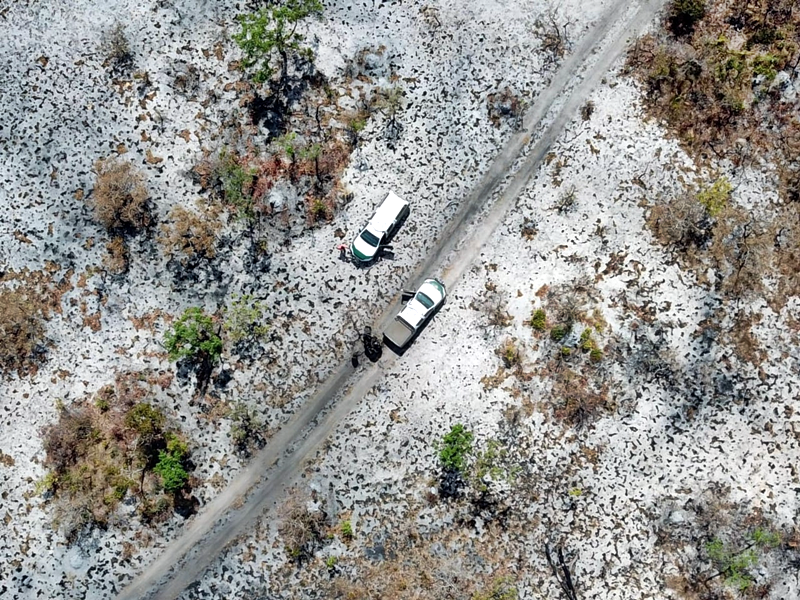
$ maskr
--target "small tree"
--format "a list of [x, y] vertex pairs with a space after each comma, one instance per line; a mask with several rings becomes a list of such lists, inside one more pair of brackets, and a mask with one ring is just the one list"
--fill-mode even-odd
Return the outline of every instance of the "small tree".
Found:
[[224, 328], [231, 342], [235, 344], [249, 340], [257, 340], [263, 338], [269, 331], [264, 303], [254, 298], [250, 295], [242, 295], [234, 298], [225, 315]]
[[171, 330], [165, 334], [165, 346], [169, 354], [170, 359], [175, 360], [186, 358], [198, 362], [205, 360], [213, 362], [220, 356], [222, 349], [222, 341], [215, 331], [212, 319], [199, 307], [187, 308]]
[[195, 366], [197, 373], [197, 385], [200, 390], [204, 389], [209, 380], [214, 362], [218, 359], [222, 351], [222, 341], [216, 331], [211, 317], [205, 314], [201, 308], [193, 307], [185, 310], [183, 314], [170, 331], [165, 333], [164, 344], [172, 360], [186, 359]]
[[188, 475], [182, 463], [182, 459], [177, 455], [167, 451], [159, 451], [159, 460], [153, 469], [157, 474], [161, 476], [165, 491], [172, 493], [180, 491], [185, 485], [188, 480]]
[[285, 82], [288, 72], [289, 55], [301, 55], [309, 58], [313, 56], [312, 51], [304, 45], [304, 36], [297, 32], [298, 23], [309, 16], [321, 14], [323, 8], [320, 0], [286, 0], [273, 6], [264, 7], [256, 13], [239, 15], [238, 19], [241, 26], [241, 31], [231, 36], [244, 53], [243, 65], [247, 68], [258, 66], [253, 79], [257, 82], [264, 82], [271, 78], [274, 73], [272, 63], [279, 58], [281, 73], [280, 78], [281, 86]]
[[91, 202], [97, 220], [110, 231], [119, 232], [136, 231], [151, 224], [150, 212], [147, 205], [148, 193], [143, 176], [130, 162], [113, 158], [99, 159], [93, 166], [97, 177]]

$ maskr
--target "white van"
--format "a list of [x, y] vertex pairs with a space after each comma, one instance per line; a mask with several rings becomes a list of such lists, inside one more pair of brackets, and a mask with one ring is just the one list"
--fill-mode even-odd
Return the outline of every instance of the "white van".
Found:
[[389, 192], [383, 201], [373, 214], [366, 225], [353, 242], [350, 249], [354, 261], [361, 263], [369, 263], [375, 259], [380, 248], [389, 243], [410, 213], [409, 204], [393, 192]]

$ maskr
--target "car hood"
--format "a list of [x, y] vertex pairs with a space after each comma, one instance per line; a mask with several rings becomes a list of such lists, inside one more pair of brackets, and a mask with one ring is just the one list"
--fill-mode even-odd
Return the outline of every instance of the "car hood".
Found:
[[357, 238], [352, 242], [351, 249], [352, 253], [360, 260], [368, 260], [374, 257], [377, 251], [376, 247], [372, 246], [362, 239], [360, 233]]

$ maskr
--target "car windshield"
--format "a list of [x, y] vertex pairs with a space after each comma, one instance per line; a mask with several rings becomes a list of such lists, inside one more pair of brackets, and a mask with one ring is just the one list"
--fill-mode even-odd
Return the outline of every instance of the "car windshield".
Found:
[[417, 292], [416, 299], [427, 308], [432, 308], [435, 302], [422, 292]]
[[376, 247], [379, 245], [379, 240], [377, 237], [367, 230], [365, 230], [361, 233], [360, 237], [370, 245]]

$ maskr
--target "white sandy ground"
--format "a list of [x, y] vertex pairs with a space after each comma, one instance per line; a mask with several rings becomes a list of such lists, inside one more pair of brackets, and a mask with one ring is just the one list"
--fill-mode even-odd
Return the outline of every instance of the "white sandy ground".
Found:
[[[517, 509], [527, 516], [526, 527], [501, 535], [515, 551], [499, 560], [519, 581], [519, 598], [557, 598], [559, 593], [543, 558], [543, 542], [560, 543], [576, 558], [574, 573], [580, 597], [601, 599], [670, 598], [663, 576], [682, 573], [676, 557], [656, 544], [663, 530], [697, 532], [695, 507], [702, 502], [727, 499], [749, 512], [760, 510], [780, 529], [796, 524], [800, 488], [795, 467], [799, 454], [797, 339], [785, 322], [797, 307], [793, 302], [779, 316], [762, 306], [763, 321], [753, 331], [767, 355], [762, 374], [698, 332], [699, 323], [718, 307], [718, 298], [696, 285], [652, 239], [644, 224], [643, 199], [673, 193], [702, 174], [656, 124], [641, 122], [637, 88], [627, 79], [615, 75], [593, 95], [597, 110], [588, 122], [575, 121], [553, 152], [567, 161], [554, 184], [555, 161], [540, 171], [483, 252], [482, 260], [451, 294], [446, 305], [414, 345], [342, 425], [309, 469], [300, 489], [315, 490], [321, 508], [326, 509], [329, 485], [333, 485], [340, 514], [350, 516], [357, 539], [348, 545], [337, 539], [319, 551], [316, 563], [277, 571], [287, 560], [272, 517], [228, 553], [185, 598], [265, 597], [288, 598], [315, 597], [316, 582], [329, 578], [323, 561], [330, 555], [350, 564], [380, 537], [397, 536], [407, 527], [423, 535], [451, 528], [457, 510], [427, 505], [423, 498], [437, 472], [434, 444], [456, 421], [474, 430], [479, 444], [496, 437], [527, 455], [526, 478], [516, 483]], [[502, 388], [486, 391], [479, 378], [493, 374], [500, 361], [493, 352], [507, 336], [515, 337], [522, 343], [528, 367], [539, 364], [555, 350], [550, 342], [537, 342], [524, 322], [541, 303], [534, 293], [544, 285], [556, 286], [586, 275], [593, 279], [611, 265], [612, 269], [597, 280], [598, 304], [615, 340], [622, 364], [603, 363], [620, 385], [613, 392], [619, 410], [583, 429], [572, 432], [551, 418], [545, 387], [536, 379], [518, 384], [523, 393], [515, 398]], [[768, 559], [758, 571], [756, 583], [773, 582], [770, 598], [786, 600], [800, 596], [798, 576], [783, 559]], [[656, 341], [675, 364], [673, 377], [659, 381], [636, 369], [634, 357], [646, 338]], [[506, 329], [485, 329], [485, 317], [469, 307], [486, 293], [487, 282], [496, 285], [515, 321]], [[767, 167], [732, 176], [742, 203], [765, 201], [758, 191], [773, 180]], [[531, 402], [536, 410], [521, 419], [510, 440], [504, 411]], [[562, 215], [552, 208], [568, 186], [576, 186], [575, 211]], [[653, 325], [638, 318], [624, 303], [655, 308]], [[519, 235], [525, 218], [536, 221], [539, 234], [529, 242]], [[471, 534], [478, 548], [490, 536], [480, 519]], [[595, 462], [581, 458], [586, 448], [599, 452]], [[344, 571], [355, 582], [358, 570]]]
[[[136, 329], [131, 319], [159, 310], [178, 315], [186, 306], [201, 305], [212, 312], [224, 306], [231, 292], [251, 291], [268, 301], [280, 339], [270, 346], [273, 363], [248, 365], [230, 356], [225, 363], [236, 367], [233, 383], [218, 392], [225, 401], [244, 400], [260, 410], [272, 426], [285, 419], [341, 355], [387, 292], [393, 294], [432, 239], [511, 131], [509, 122], [496, 129], [487, 118], [486, 95], [507, 87], [531, 104], [548, 79], [531, 28], [550, 6], [546, 2], [461, 4], [457, 2], [385, 4], [340, 2], [327, 7], [324, 21], [312, 25], [310, 38], [320, 57], [319, 65], [341, 93], [349, 93], [340, 80], [341, 69], [361, 48], [387, 46], [372, 75], [383, 86], [393, 69], [408, 94], [401, 118], [405, 129], [393, 152], [381, 137], [381, 116], [368, 126], [345, 180], [356, 196], [332, 224], [304, 234], [285, 247], [273, 240], [271, 269], [265, 273], [244, 273], [241, 265], [246, 248], [237, 223], [229, 222], [215, 272], [200, 272], [196, 283], [174, 279], [156, 243], [143, 237], [132, 242], [132, 271], [123, 279], [89, 274], [85, 288], [76, 287], [62, 297], [62, 311], [46, 324], [52, 347], [47, 362], [35, 377], [4, 380], [1, 395], [0, 448], [15, 464], [0, 467], [4, 528], [0, 543], [0, 591], [13, 597], [103, 597], [138, 570], [184, 521], [178, 517], [139, 540], [135, 506], [124, 504], [108, 531], [97, 531], [70, 549], [50, 527], [49, 505], [33, 495], [34, 482], [43, 476], [40, 429], [56, 420], [56, 400], [68, 405], [112, 381], [114, 371], [148, 369], [167, 372], [174, 368], [160, 357], [161, 321], [154, 332]], [[247, 120], [234, 93], [221, 89], [239, 76], [227, 64], [239, 56], [227, 40], [237, 8], [234, 2], [13, 3], [0, 7], [0, 254], [5, 268], [40, 270], [48, 260], [56, 264], [55, 281], [65, 276], [75, 286], [80, 276], [101, 265], [107, 237], [75, 193], [92, 189], [92, 163], [125, 145], [126, 156], [145, 171], [157, 217], [164, 221], [175, 204], [191, 205], [200, 194], [187, 172], [201, 158], [201, 148], [215, 149], [223, 142], [218, 129], [225, 119]], [[154, 398], [194, 441], [193, 454], [202, 483], [195, 492], [203, 503], [218, 491], [211, 478], [228, 481], [240, 464], [230, 449], [226, 422], [205, 418], [206, 404], [191, 401], [191, 383], [178, 380]], [[389, 188], [412, 201], [415, 212], [398, 238], [398, 259], [358, 273], [333, 258], [336, 227], [351, 235]], [[111, 76], [101, 65], [100, 37], [117, 19], [124, 23], [138, 70], [147, 71], [151, 83]], [[559, 10], [576, 21], [570, 30], [577, 39], [604, 6], [603, 2], [559, 3]], [[203, 76], [196, 97], [183, 97], [172, 88], [173, 74], [187, 62], [196, 65]], [[119, 561], [123, 541], [145, 545], [130, 560]], [[433, 27], [420, 15], [422, 4], [438, 8], [439, 27]], [[83, 317], [100, 310], [102, 329], [96, 333], [83, 325]], [[224, 60], [216, 59], [214, 46], [223, 43]], [[201, 106], [212, 90], [219, 100]], [[188, 129], [189, 142], [177, 135]]]

